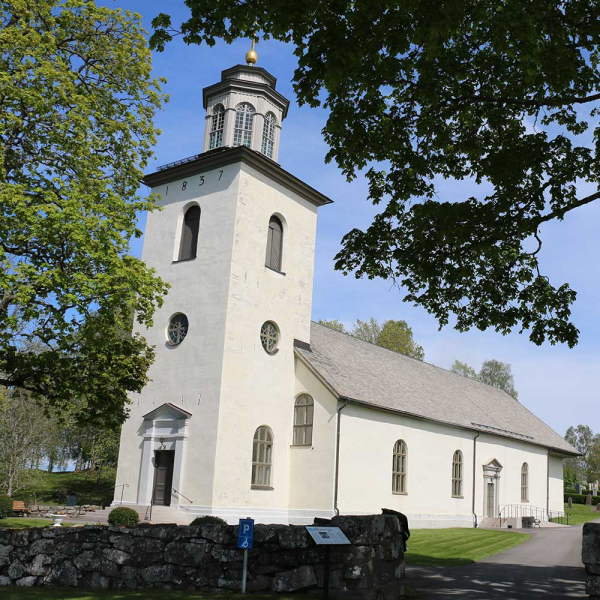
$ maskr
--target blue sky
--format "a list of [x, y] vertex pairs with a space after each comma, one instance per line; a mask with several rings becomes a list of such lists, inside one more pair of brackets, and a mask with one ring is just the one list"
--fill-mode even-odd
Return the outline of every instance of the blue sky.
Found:
[[[335, 204], [322, 208], [319, 216], [314, 288], [313, 319], [339, 319], [348, 325], [357, 318], [405, 319], [413, 329], [416, 340], [425, 348], [426, 361], [449, 369], [455, 357], [478, 368], [484, 359], [495, 358], [511, 364], [522, 403], [562, 435], [569, 425], [587, 424], [600, 433], [599, 387], [600, 365], [600, 324], [597, 316], [600, 291], [600, 237], [597, 232], [600, 221], [600, 203], [589, 205], [569, 215], [562, 223], [548, 223], [542, 231], [544, 243], [541, 260], [542, 271], [556, 284], [567, 282], [579, 293], [574, 309], [574, 322], [581, 331], [579, 345], [571, 350], [565, 346], [535, 346], [522, 334], [503, 336], [492, 331], [460, 333], [448, 327], [439, 332], [437, 322], [422, 309], [402, 302], [402, 292], [383, 280], [356, 280], [353, 276], [345, 277], [333, 269], [333, 260], [344, 234], [354, 227], [366, 228], [376, 210], [366, 201], [367, 187], [362, 176], [348, 184], [335, 164], [326, 165], [324, 159], [327, 149], [321, 134], [326, 118], [325, 110], [297, 106], [291, 83], [296, 61], [290, 46], [270, 40], [257, 44], [258, 64], [277, 77], [277, 90], [291, 100], [289, 115], [283, 123], [279, 161], [282, 167], [333, 199]], [[242, 62], [250, 42], [239, 41], [232, 45], [220, 43], [213, 47], [188, 46], [176, 39], [163, 52], [153, 54], [154, 75], [168, 78], [165, 90], [172, 98], [155, 122], [162, 131], [156, 149], [156, 159], [147, 170], [154, 171], [156, 166], [199, 153], [202, 148], [204, 113], [202, 106], [202, 88], [219, 81], [221, 70]], [[171, 13], [175, 24], [185, 19], [187, 10], [181, 1], [161, 2], [154, 0], [118, 0], [105, 3], [141, 13], [148, 30], [152, 18], [161, 11]], [[439, 186], [439, 197], [444, 200], [466, 192], [458, 183], [448, 182]], [[142, 243], [136, 241], [132, 251], [139, 256]]]

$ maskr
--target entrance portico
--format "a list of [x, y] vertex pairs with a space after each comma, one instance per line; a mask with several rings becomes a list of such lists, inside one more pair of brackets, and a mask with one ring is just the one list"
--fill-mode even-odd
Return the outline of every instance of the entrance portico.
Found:
[[499, 492], [500, 474], [503, 467], [496, 459], [492, 459], [489, 463], [483, 465], [484, 477], [484, 516], [494, 518], [498, 516], [499, 506]]
[[168, 506], [178, 505], [178, 497], [172, 493], [173, 488], [180, 489], [185, 455], [185, 450], [187, 439], [187, 423], [192, 414], [172, 404], [167, 403], [160, 406], [144, 416], [142, 427], [143, 445], [137, 504], [143, 505], [157, 504]]

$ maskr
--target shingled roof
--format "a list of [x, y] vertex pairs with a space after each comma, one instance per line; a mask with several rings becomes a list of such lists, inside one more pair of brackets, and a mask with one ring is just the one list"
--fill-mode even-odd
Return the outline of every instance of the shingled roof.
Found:
[[346, 400], [376, 409], [382, 409], [531, 443], [570, 455], [576, 455], [577, 451], [557, 433], [504, 391], [435, 366], [383, 348], [312, 322], [310, 346], [296, 342], [296, 352], [328, 385], [340, 400]]

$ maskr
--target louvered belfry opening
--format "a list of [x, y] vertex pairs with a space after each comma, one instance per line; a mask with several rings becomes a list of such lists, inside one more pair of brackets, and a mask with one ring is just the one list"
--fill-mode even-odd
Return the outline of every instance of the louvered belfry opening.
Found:
[[200, 210], [199, 206], [192, 206], [185, 212], [180, 249], [179, 260], [187, 260], [195, 258], [197, 253], [198, 238], [200, 217]]
[[273, 216], [270, 220], [269, 224], [267, 244], [266, 263], [265, 263], [267, 267], [276, 271], [281, 272], [282, 266], [282, 256], [283, 228], [281, 222], [277, 217]]

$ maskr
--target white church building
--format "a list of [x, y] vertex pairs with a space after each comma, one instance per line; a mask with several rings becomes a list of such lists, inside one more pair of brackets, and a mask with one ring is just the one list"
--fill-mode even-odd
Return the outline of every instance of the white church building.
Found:
[[[150, 329], [139, 330], [157, 350], [147, 387], [131, 398], [130, 415], [123, 427], [116, 485], [124, 486], [123, 503], [158, 521], [186, 522], [201, 514], [217, 515], [232, 523], [249, 516], [267, 523], [311, 523], [314, 517], [378, 512], [384, 507], [405, 513], [412, 527], [473, 526], [485, 517], [497, 517], [510, 506], [537, 507], [544, 513], [563, 510], [563, 461], [577, 452], [558, 434], [505, 392], [311, 322], [317, 212], [332, 201], [277, 164], [280, 136], [290, 102], [276, 91], [276, 78], [255, 64], [255, 54], [250, 52], [247, 63], [223, 71], [221, 81], [203, 90], [206, 123], [202, 153], [159, 168], [144, 181], [159, 196], [162, 210], [148, 214], [142, 259], [172, 286]], [[121, 504], [121, 490], [118, 486], [114, 505]]]

